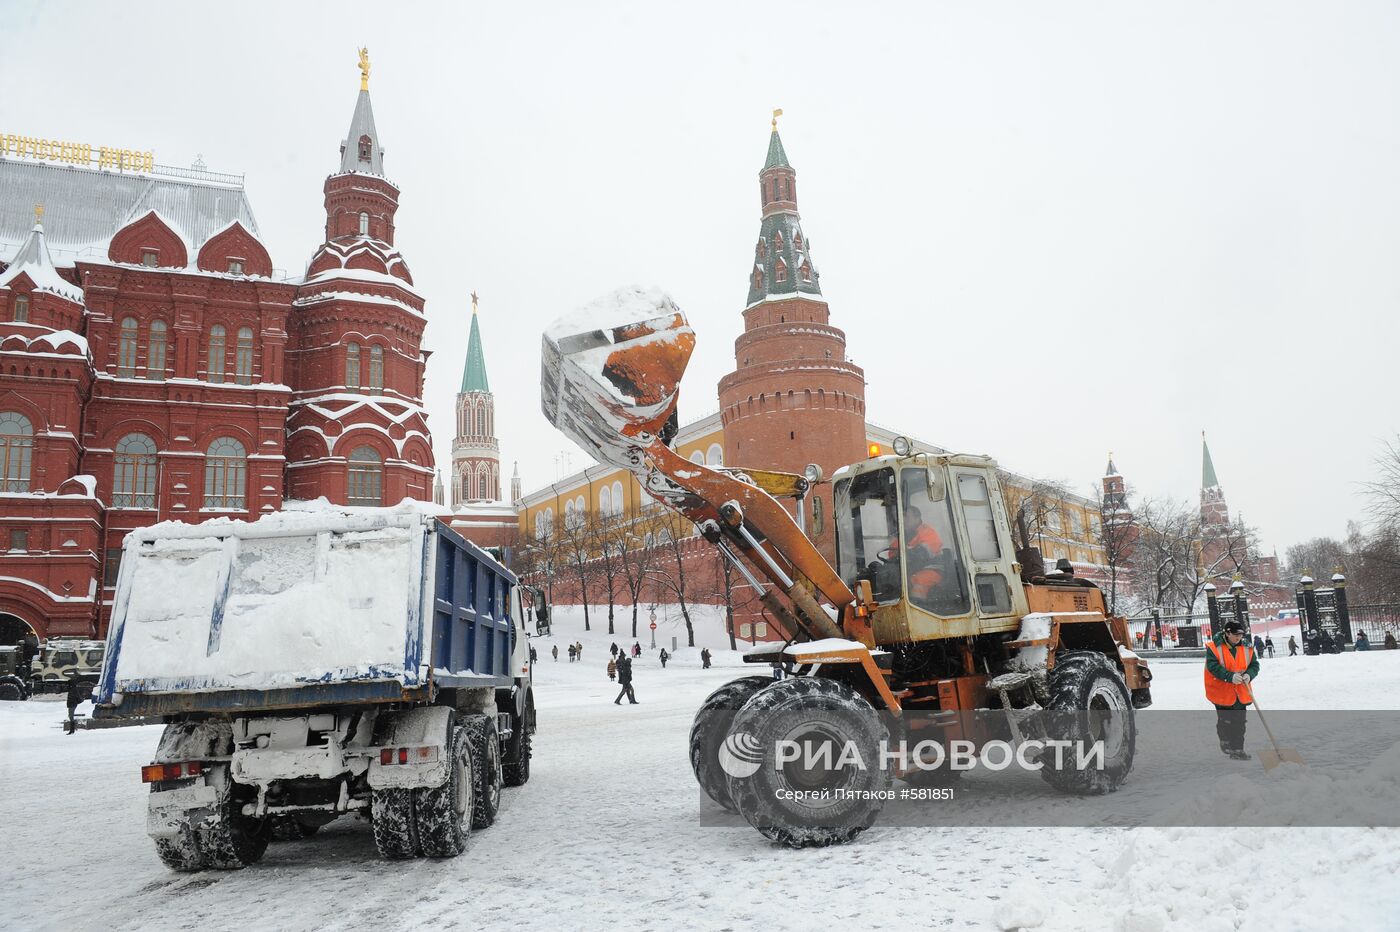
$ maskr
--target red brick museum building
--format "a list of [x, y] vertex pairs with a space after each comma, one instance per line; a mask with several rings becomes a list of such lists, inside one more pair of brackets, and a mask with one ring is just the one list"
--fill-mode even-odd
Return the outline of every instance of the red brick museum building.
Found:
[[13, 643], [22, 623], [42, 637], [103, 635], [125, 533], [161, 520], [252, 519], [281, 507], [285, 498], [326, 498], [337, 504], [377, 505], [431, 497], [435, 465], [423, 406], [425, 302], [394, 242], [399, 190], [387, 177], [366, 83], [362, 83], [349, 130], [324, 185], [325, 232], [301, 277], [277, 273], [261, 240], [240, 176], [147, 165], [134, 171], [58, 163], [60, 144], [7, 147], [0, 157], [0, 643]]

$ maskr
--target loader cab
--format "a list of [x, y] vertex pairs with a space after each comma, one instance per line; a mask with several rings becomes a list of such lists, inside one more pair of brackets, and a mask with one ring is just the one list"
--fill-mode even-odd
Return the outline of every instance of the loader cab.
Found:
[[[921, 640], [1016, 628], [1027, 607], [1014, 562], [1009, 526], [991, 458], [978, 456], [917, 454], [906, 456], [883, 456], [842, 468], [833, 479], [838, 572], [849, 587], [868, 579], [877, 606], [873, 623], [882, 642]], [[881, 628], [890, 636], [888, 641], [880, 637]]]

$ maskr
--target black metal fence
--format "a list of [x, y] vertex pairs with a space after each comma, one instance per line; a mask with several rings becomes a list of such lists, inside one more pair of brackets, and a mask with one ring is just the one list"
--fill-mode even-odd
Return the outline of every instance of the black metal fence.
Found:
[[1357, 633], [1365, 633], [1373, 648], [1385, 647], [1387, 633], [1392, 639], [1392, 643], [1400, 644], [1400, 603], [1377, 603], [1375, 604], [1349, 605], [1348, 609], [1352, 630]]

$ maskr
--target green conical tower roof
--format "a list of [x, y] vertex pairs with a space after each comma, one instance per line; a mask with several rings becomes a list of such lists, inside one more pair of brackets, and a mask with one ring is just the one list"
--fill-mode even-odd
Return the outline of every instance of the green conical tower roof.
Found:
[[1208, 445], [1203, 431], [1202, 438], [1203, 458], [1202, 489], [1208, 489], [1218, 487], [1219, 483], [1216, 475]]
[[470, 328], [469, 343], [460, 392], [490, 392], [476, 310], [476, 296], [473, 292], [473, 308]]
[[781, 139], [775, 125], [771, 132], [767, 156], [763, 170], [779, 167], [790, 167]]

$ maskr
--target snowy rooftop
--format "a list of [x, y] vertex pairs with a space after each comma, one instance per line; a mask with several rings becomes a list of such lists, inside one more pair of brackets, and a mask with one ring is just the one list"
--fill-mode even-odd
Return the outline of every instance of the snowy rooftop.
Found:
[[48, 246], [59, 266], [71, 265], [79, 253], [104, 257], [109, 241], [123, 226], [153, 210], [174, 223], [198, 246], [235, 219], [256, 237], [258, 228], [240, 178], [190, 171], [191, 178], [92, 169], [0, 157], [0, 261], [8, 261], [25, 241], [34, 223], [34, 204], [45, 206], [44, 225]]

